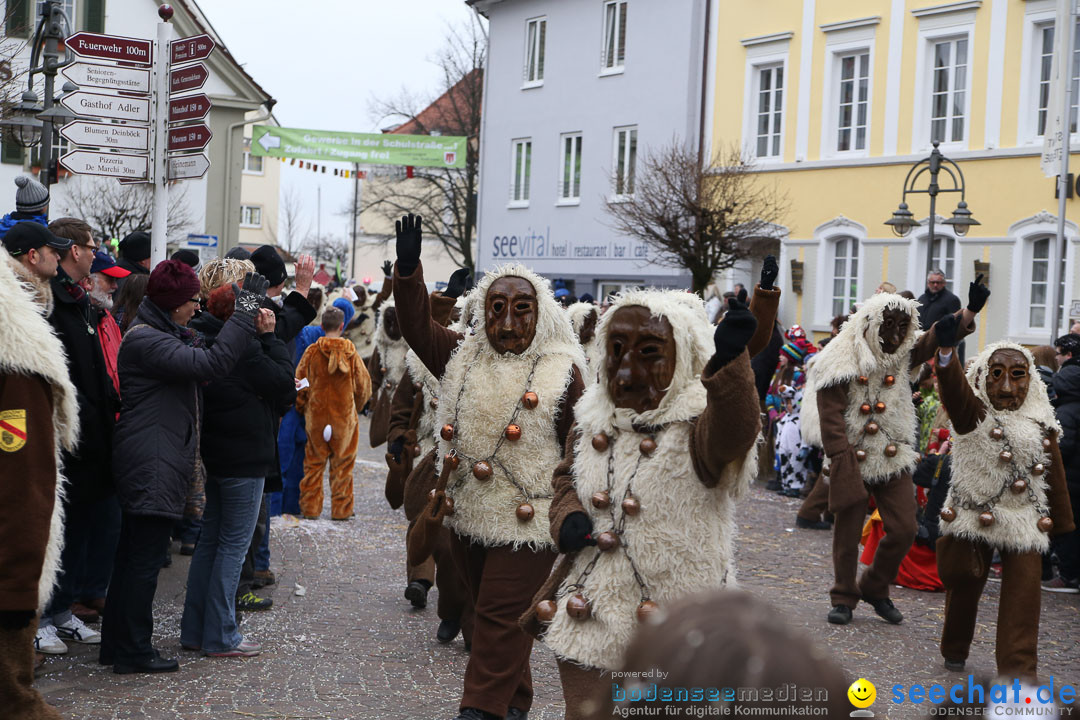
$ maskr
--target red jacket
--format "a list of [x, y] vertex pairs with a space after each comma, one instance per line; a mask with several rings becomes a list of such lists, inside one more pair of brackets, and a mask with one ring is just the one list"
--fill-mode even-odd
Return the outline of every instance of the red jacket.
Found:
[[117, 368], [117, 357], [121, 341], [121, 334], [118, 324], [109, 311], [104, 310], [100, 316], [97, 328], [97, 332], [107, 371], [118, 394], [119, 394], [119, 380]]

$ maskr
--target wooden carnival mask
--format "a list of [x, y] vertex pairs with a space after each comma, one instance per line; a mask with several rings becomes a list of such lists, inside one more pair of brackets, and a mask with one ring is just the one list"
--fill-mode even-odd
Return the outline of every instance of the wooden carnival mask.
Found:
[[396, 341], [402, 337], [395, 307], [389, 307], [384, 310], [383, 315], [383, 327], [386, 334], [391, 340]]
[[1017, 411], [1026, 400], [1031, 380], [1029, 365], [1026, 358], [1021, 352], [1011, 349], [1002, 349], [994, 352], [989, 358], [986, 380], [986, 393], [994, 410]]
[[676, 345], [672, 326], [667, 318], [653, 316], [648, 308], [641, 306], [627, 306], [617, 309], [608, 324], [605, 357], [608, 390], [616, 407], [631, 409], [639, 414], [658, 407], [672, 381], [675, 369]]
[[582, 345], [586, 345], [594, 338], [598, 315], [597, 310], [593, 309], [586, 315], [579, 333], [579, 341]]
[[882, 320], [878, 333], [883, 352], [890, 354], [895, 353], [906, 339], [911, 329], [911, 315], [905, 310], [891, 307], [885, 309], [882, 314]]
[[521, 354], [530, 347], [535, 335], [538, 316], [538, 302], [534, 288], [528, 280], [515, 276], [504, 276], [495, 280], [488, 289], [485, 299], [485, 332], [491, 346], [499, 353]]

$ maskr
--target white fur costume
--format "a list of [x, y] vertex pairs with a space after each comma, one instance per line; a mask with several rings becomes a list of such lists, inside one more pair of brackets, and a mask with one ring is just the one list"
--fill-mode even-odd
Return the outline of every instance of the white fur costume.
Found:
[[[1045, 552], [1049, 547], [1048, 534], [1039, 530], [1037, 524], [1042, 515], [1037, 507], [1047, 508], [1047, 496], [1050, 454], [1042, 445], [1049, 431], [1062, 433], [1043, 382], [1039, 381], [1036, 365], [1030, 352], [1020, 345], [1004, 342], [988, 345], [975, 359], [965, 375], [976, 397], [986, 408], [987, 415], [971, 433], [953, 435], [952, 481], [943, 507], [955, 509], [956, 517], [952, 522], [940, 521], [941, 534], [958, 536], [975, 542], [982, 541], [996, 548], [1017, 552]], [[991, 356], [998, 350], [1012, 350], [1021, 353], [1027, 361], [1031, 380], [1026, 400], [1017, 411], [994, 410], [986, 392], [986, 381]], [[1026, 481], [1030, 490], [1016, 495], [1008, 487], [1017, 476]], [[988, 508], [995, 518], [988, 528], [981, 525], [977, 516]], [[999, 455], [1007, 446], [1013, 454], [1013, 463], [1002, 462]], [[995, 427], [1004, 430], [1003, 440], [994, 440], [990, 434]], [[966, 503], [977, 506], [985, 504], [994, 497], [999, 497], [992, 507], [962, 507]], [[1046, 469], [1040, 476], [1030, 471], [1038, 463]]]
[[[911, 471], [918, 462], [919, 454], [916, 449], [917, 419], [909, 385], [911, 351], [919, 338], [918, 303], [895, 294], [881, 293], [871, 297], [848, 319], [837, 336], [818, 354], [812, 373], [808, 374], [802, 409], [802, 432], [804, 441], [820, 447], [822, 443], [817, 394], [820, 389], [839, 384], [848, 384], [848, 402], [845, 414], [846, 432], [852, 447], [866, 452], [866, 459], [858, 466], [863, 479], [869, 485], [881, 484], [902, 472]], [[895, 353], [884, 353], [878, 335], [885, 309], [899, 309], [909, 314], [911, 323], [907, 336]], [[886, 404], [883, 412], [862, 413], [860, 407], [867, 403], [873, 408], [878, 401]], [[881, 427], [876, 434], [866, 433], [865, 428], [872, 419]], [[898, 451], [894, 457], [885, 456], [885, 447], [895, 445]], [[861, 383], [859, 377], [866, 378], [866, 384]]]
[[405, 358], [409, 348], [403, 337], [393, 340], [386, 334], [383, 318], [386, 309], [394, 307], [393, 298], [389, 298], [380, 305], [375, 336], [375, 345], [378, 351], [380, 364], [385, 370], [383, 374], [383, 382], [381, 388], [373, 388], [373, 393], [386, 393], [387, 403], [392, 400], [397, 385], [406, 369], [406, 363]]
[[[593, 524], [593, 537], [624, 522], [620, 547], [606, 553], [589, 546], [578, 553], [556, 597], [558, 611], [542, 638], [560, 658], [596, 668], [616, 668], [637, 626], [636, 612], [643, 595], [627, 555], [632, 557], [653, 601], [663, 607], [693, 591], [735, 583], [734, 540], [737, 531], [734, 516], [735, 499], [757, 474], [756, 444], [741, 461], [727, 464], [715, 488], [706, 487], [694, 470], [689, 451], [694, 420], [706, 409], [707, 392], [699, 376], [713, 353], [713, 327], [709, 325], [700, 298], [682, 292], [636, 290], [622, 294], [597, 325], [597, 344], [605, 348], [610, 319], [620, 307], [645, 306], [653, 315], [667, 318], [673, 328], [677, 351], [672, 383], [656, 409], [640, 414], [615, 407], [607, 387], [606, 371], [601, 363], [597, 382], [590, 385], [574, 411], [581, 435], [575, 445], [574, 472], [576, 490]], [[565, 610], [567, 599], [579, 590], [571, 588], [595, 558], [596, 564], [582, 582], [583, 592], [593, 606], [589, 620], [570, 619]], [[661, 427], [653, 436], [658, 448], [648, 457], [638, 449], [645, 435], [634, 431], [633, 425]], [[624, 516], [620, 502], [629, 491], [642, 507], [638, 516]], [[589, 500], [595, 492], [609, 491], [611, 508], [600, 511]], [[591, 446], [592, 437], [601, 432], [610, 438], [610, 450], [601, 452]], [[614, 454], [613, 483], [608, 489], [608, 453]]]
[[[548, 282], [522, 265], [509, 265], [487, 273], [467, 299], [463, 315], [474, 323], [448, 362], [442, 378], [437, 426], [453, 425], [456, 431], [452, 440], [438, 439], [437, 470], [441, 472], [443, 457], [453, 448], [463, 457], [459, 467], [450, 474], [446, 492], [455, 502], [454, 512], [444, 522], [453, 530], [487, 546], [511, 545], [516, 549], [524, 544], [533, 549], [554, 548], [548, 531], [552, 472], [563, 454], [556, 432], [556, 420], [562, 398], [572, 380], [572, 366], [584, 367], [584, 359], [566, 314], [555, 300]], [[503, 276], [522, 277], [533, 285], [538, 302], [535, 338], [521, 355], [496, 353], [483, 329], [486, 293], [494, 281]], [[521, 438], [515, 442], [502, 437], [526, 391], [536, 392], [539, 402], [535, 409], [521, 407], [513, 421], [521, 427]], [[488, 460], [494, 474], [486, 481], [477, 480], [471, 471], [474, 460]], [[535, 510], [532, 520], [519, 521], [515, 510], [527, 500]], [[529, 497], [510, 481], [513, 477]], [[532, 381], [527, 380], [535, 364]]]
[[[54, 501], [45, 557], [38, 586], [38, 610], [43, 611], [52, 595], [63, 547], [63, 499], [66, 480], [62, 473], [61, 449], [74, 452], [77, 445], [79, 425], [76, 391], [69, 378], [65, 350], [46, 319], [52, 308], [52, 293], [48, 283], [38, 279], [4, 251], [0, 251], [0, 305], [3, 315], [0, 325], [0, 366], [5, 372], [39, 376], [47, 381], [52, 390], [53, 408], [54, 453], [57, 472]], [[19, 478], [3, 478], [2, 482], [17, 482]]]
[[[590, 313], [599, 314], [599, 308], [592, 303], [580, 302], [575, 302], [565, 309], [570, 319], [575, 335], [579, 335], [586, 320]], [[590, 341], [581, 345], [586, 356], [587, 368], [582, 368], [583, 377], [586, 387], [596, 381], [596, 367], [599, 355], [602, 355], [602, 350], [598, 347], [595, 335]]]

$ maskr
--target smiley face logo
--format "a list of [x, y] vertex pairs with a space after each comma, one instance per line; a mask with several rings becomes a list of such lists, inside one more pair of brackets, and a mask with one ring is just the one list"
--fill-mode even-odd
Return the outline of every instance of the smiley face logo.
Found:
[[866, 708], [873, 704], [876, 698], [876, 689], [874, 685], [864, 678], [859, 678], [849, 687], [847, 695], [853, 706], [857, 708]]

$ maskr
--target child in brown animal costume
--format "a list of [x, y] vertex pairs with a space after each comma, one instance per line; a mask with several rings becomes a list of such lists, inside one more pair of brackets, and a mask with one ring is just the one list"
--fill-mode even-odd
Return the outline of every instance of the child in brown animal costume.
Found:
[[[918, 303], [895, 294], [878, 293], [865, 301], [816, 359], [804, 396], [802, 420], [803, 438], [809, 443], [823, 448], [827, 457], [823, 471], [829, 479], [829, 509], [834, 513], [833, 556], [835, 582], [829, 594], [833, 607], [828, 616], [829, 623], [848, 624], [860, 599], [869, 603], [880, 617], [897, 625], [904, 617], [889, 598], [889, 588], [916, 535], [915, 496], [911, 473], [918, 460], [916, 417], [908, 379], [910, 372], [932, 357], [938, 343], [934, 325], [925, 334], [918, 331]], [[856, 583], [859, 547], [869, 493], [874, 497], [886, 531], [870, 566]], [[974, 330], [974, 318], [989, 297], [989, 290], [978, 280], [970, 284], [968, 307], [956, 313], [962, 337]]]
[[937, 369], [941, 398], [954, 428], [951, 484], [941, 512], [940, 535], [936, 548], [938, 571], [946, 590], [945, 617], [940, 646], [947, 670], [963, 670], [974, 632], [977, 610], [995, 549], [1001, 554], [1002, 572], [996, 648], [997, 672], [1001, 676], [1036, 682], [1038, 633], [1040, 617], [1042, 556], [1049, 548], [1049, 536], [1075, 529], [1058, 438], [1061, 432], [1043, 382], [1035, 378], [1039, 371], [1028, 349], [1008, 342], [989, 345], [975, 358], [965, 375], [954, 349], [957, 343], [954, 321], [944, 318], [938, 322]]
[[348, 520], [353, 514], [353, 485], [352, 476], [358, 444], [358, 415], [371, 395], [371, 380], [352, 343], [341, 336], [344, 324], [344, 315], [341, 310], [332, 307], [323, 312], [322, 327], [327, 334], [306, 349], [295, 374], [298, 380], [307, 379], [309, 386], [299, 389], [296, 402], [297, 411], [304, 415], [308, 438], [305, 451], [304, 476], [300, 488], [300, 504], [303, 517], [313, 519], [321, 515], [323, 504], [323, 472], [329, 460], [332, 520]]
[[585, 718], [584, 700], [603, 680], [602, 671], [616, 669], [638, 624], [656, 610], [698, 590], [734, 585], [735, 500], [757, 474], [756, 443], [760, 430], [760, 415], [748, 348], [759, 324], [769, 330], [774, 322], [779, 292], [771, 288], [777, 267], [773, 259], [755, 299], [760, 318], [735, 298], [719, 327], [710, 326], [700, 297], [677, 291], [638, 290], [620, 294], [597, 326], [598, 376], [576, 407], [577, 426], [567, 445], [566, 457], [554, 473], [555, 498], [551, 512], [551, 534], [565, 556], [522, 621], [527, 630], [538, 632], [557, 657], [569, 720]]

